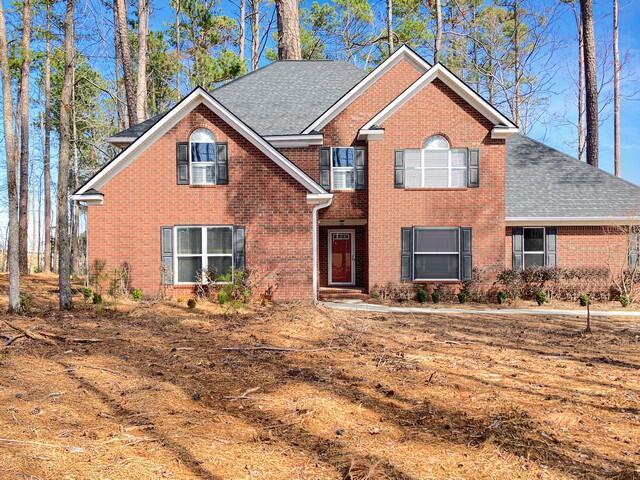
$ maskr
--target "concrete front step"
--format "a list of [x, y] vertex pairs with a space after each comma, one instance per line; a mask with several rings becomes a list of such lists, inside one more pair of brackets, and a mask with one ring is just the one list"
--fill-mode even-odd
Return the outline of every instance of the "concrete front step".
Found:
[[346, 299], [365, 300], [369, 298], [364, 289], [360, 288], [349, 288], [327, 287], [321, 287], [319, 290], [319, 296], [318, 294], [320, 300], [333, 300]]

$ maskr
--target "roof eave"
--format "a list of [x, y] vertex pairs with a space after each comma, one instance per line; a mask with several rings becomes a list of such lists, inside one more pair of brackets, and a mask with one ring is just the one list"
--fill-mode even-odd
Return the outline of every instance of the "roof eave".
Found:
[[532, 217], [505, 217], [506, 226], [596, 226], [619, 225], [633, 225], [640, 224], [640, 216], [600, 216], [578, 217]]

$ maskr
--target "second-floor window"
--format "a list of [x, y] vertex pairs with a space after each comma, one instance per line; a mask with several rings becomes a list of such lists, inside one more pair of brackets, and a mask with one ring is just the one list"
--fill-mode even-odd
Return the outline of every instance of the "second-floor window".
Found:
[[191, 134], [190, 141], [190, 175], [192, 184], [216, 184], [216, 167], [217, 149], [214, 134], [207, 129], [201, 128], [196, 130]]
[[405, 178], [405, 188], [463, 188], [467, 186], [467, 163], [468, 149], [451, 149], [447, 140], [443, 136], [435, 135], [430, 137], [425, 141], [423, 149], [404, 150]]
[[337, 147], [332, 149], [332, 190], [342, 190], [355, 189], [355, 149], [352, 147]]

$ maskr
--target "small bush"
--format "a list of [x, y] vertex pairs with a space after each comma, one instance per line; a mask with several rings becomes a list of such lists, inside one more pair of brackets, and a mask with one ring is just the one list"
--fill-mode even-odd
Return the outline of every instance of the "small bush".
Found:
[[434, 304], [436, 304], [440, 302], [441, 298], [441, 294], [439, 290], [435, 290], [431, 295], [431, 298]]
[[195, 298], [189, 298], [188, 302], [187, 300], [187, 305], [189, 309], [193, 309], [195, 308], [197, 303]]
[[536, 292], [535, 296], [537, 304], [540, 306], [547, 302], [547, 296], [545, 292], [543, 291], [539, 291], [537, 292]]
[[626, 307], [625, 308], [629, 306], [631, 302], [629, 296], [625, 294], [624, 294], [619, 297], [619, 300], [622, 307]]
[[457, 297], [460, 304], [462, 304], [466, 303], [467, 299], [467, 295], [465, 291], [462, 291], [457, 294]]
[[142, 299], [143, 295], [142, 291], [143, 290], [135, 288], [137, 289], [133, 289], [131, 293], [132, 297], [135, 301], [139, 301]]
[[579, 302], [580, 306], [585, 307], [590, 304], [590, 298], [588, 294], [584, 294], [584, 293], [579, 296]]
[[247, 272], [239, 270], [232, 274], [230, 273], [218, 277], [218, 282], [227, 282], [221, 286], [217, 294], [218, 304], [231, 303], [235, 308], [249, 303], [251, 299], [252, 293]]
[[93, 304], [97, 305], [101, 305], [103, 302], [102, 295], [97, 293], [94, 293], [92, 299]]
[[86, 303], [93, 298], [93, 291], [92, 289], [87, 287], [82, 289], [82, 293], [85, 304]]
[[424, 289], [420, 288], [416, 293], [416, 298], [418, 301], [418, 302], [422, 303], [426, 302], [427, 297], [427, 293]]
[[504, 291], [498, 291], [496, 295], [497, 295], [497, 300], [499, 304], [504, 304], [506, 301], [508, 297], [508, 294]]
[[220, 305], [225, 305], [223, 304], [229, 303], [230, 299], [229, 293], [224, 290], [222, 290], [218, 292], [217, 296], [217, 300]]
[[33, 295], [26, 293], [22, 293], [19, 297], [19, 305], [20, 311], [24, 313], [28, 313], [31, 310], [32, 306], [33, 299]]
[[405, 283], [395, 284], [390, 282], [385, 285], [374, 285], [371, 289], [370, 295], [375, 298], [378, 298], [382, 300], [401, 302], [407, 301], [415, 297], [415, 293], [411, 284]]

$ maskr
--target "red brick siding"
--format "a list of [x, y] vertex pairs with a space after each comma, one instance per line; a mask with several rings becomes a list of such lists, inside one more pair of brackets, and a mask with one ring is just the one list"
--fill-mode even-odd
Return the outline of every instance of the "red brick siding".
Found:
[[[561, 226], [557, 228], [556, 246], [557, 250], [556, 254], [557, 266], [568, 268], [591, 267], [611, 267], [615, 270], [620, 268], [626, 260], [627, 250], [627, 236], [616, 230], [616, 227], [604, 226]], [[506, 268], [512, 268], [512, 227], [506, 227], [505, 262]]]
[[[473, 242], [473, 265], [484, 269], [489, 277], [504, 267], [505, 222], [504, 218], [505, 140], [492, 140], [490, 134], [492, 125], [442, 82], [436, 81], [420, 91], [383, 123], [385, 134], [383, 140], [369, 143], [369, 253], [369, 285], [400, 281], [400, 245], [401, 227], [420, 226], [464, 226], [472, 228]], [[421, 148], [425, 139], [435, 134], [441, 134], [447, 137], [452, 147], [480, 147], [480, 187], [455, 190], [394, 189], [394, 153], [396, 149]]]
[[[155, 295], [160, 289], [160, 230], [161, 226], [235, 224], [246, 226], [246, 267], [266, 272], [280, 271], [282, 283], [276, 295], [277, 299], [312, 299], [311, 206], [306, 204], [306, 190], [288, 174], [204, 106], [200, 106], [181, 121], [102, 188], [105, 205], [89, 207], [89, 259], [105, 259], [109, 271], [126, 260], [132, 266], [133, 287], [142, 288], [146, 295]], [[176, 184], [176, 142], [187, 141], [191, 132], [200, 127], [212, 129], [218, 141], [228, 142], [229, 169], [229, 185], [196, 187]]]
[[319, 241], [319, 286], [328, 286], [328, 234], [329, 230], [338, 230], [342, 229], [349, 230], [355, 230], [355, 285], [361, 287], [365, 287], [367, 283], [368, 264], [367, 259], [367, 231], [366, 226], [353, 226], [343, 227], [321, 226], [319, 229], [320, 236]]

